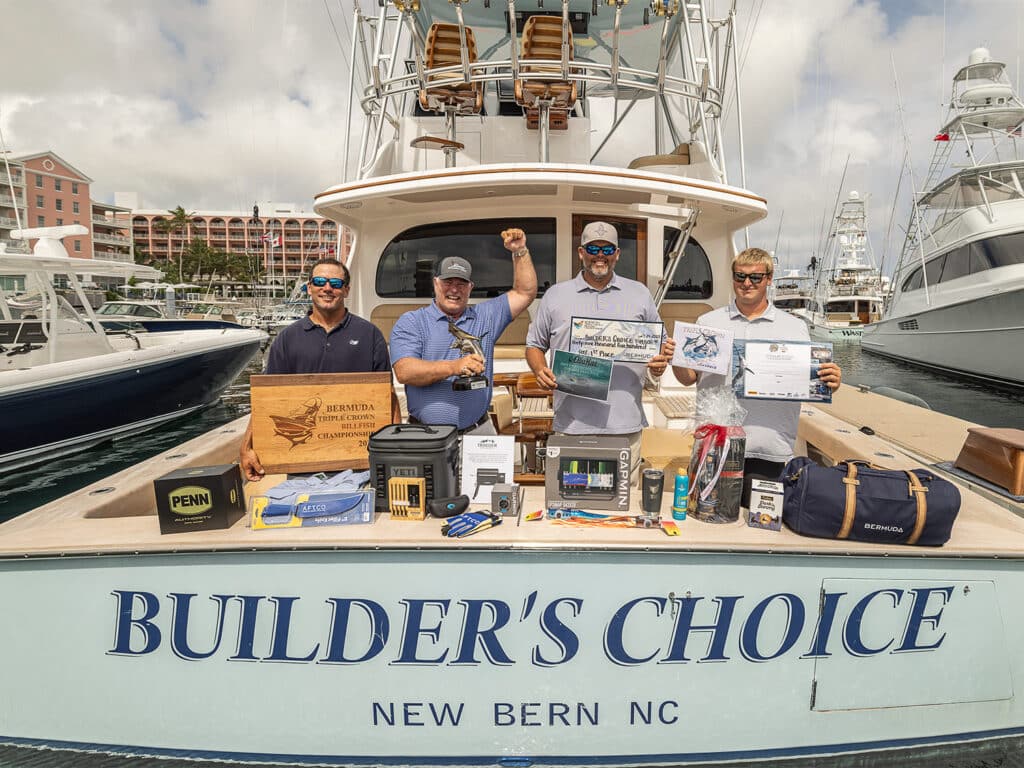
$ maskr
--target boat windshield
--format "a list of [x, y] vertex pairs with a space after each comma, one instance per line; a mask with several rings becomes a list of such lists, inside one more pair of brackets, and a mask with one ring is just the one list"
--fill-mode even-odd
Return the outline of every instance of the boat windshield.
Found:
[[944, 209], [943, 220], [960, 215], [965, 209], [1010, 200], [1024, 198], [1024, 187], [1021, 182], [1024, 177], [1024, 164], [1016, 164], [1002, 167], [966, 171], [950, 179], [925, 199], [928, 206], [934, 209]]
[[[46, 296], [34, 289], [7, 296], [5, 302], [12, 320], [44, 320], [49, 318], [48, 309], [49, 303]], [[88, 328], [79, 314], [65, 298], [57, 295], [57, 319], [69, 321], [81, 325], [83, 330]]]

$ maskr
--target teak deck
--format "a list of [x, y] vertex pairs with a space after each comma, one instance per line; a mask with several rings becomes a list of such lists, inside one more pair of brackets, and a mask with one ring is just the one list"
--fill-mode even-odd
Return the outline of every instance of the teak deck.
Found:
[[[680, 522], [681, 536], [669, 537], [657, 530], [572, 527], [545, 520], [516, 525], [514, 518], [491, 530], [456, 542], [440, 536], [441, 520], [430, 519], [420, 522], [390, 520], [389, 515], [378, 515], [373, 524], [256, 531], [249, 530], [244, 519], [229, 529], [160, 536], [152, 480], [177, 466], [218, 464], [233, 460], [247, 420], [243, 418], [156, 457], [28, 513], [0, 526], [0, 557], [292, 549], [427, 549], [482, 550], [590, 549], [636, 551], [795, 553], [814, 555], [878, 555], [912, 557], [1024, 557], [1024, 518], [962, 487], [963, 505], [950, 541], [942, 548], [879, 545], [801, 537], [786, 529], [776, 532], [750, 528], [742, 521], [718, 526], [688, 519]], [[890, 422], [900, 421], [902, 445], [928, 449], [937, 461], [958, 450], [957, 436], [969, 423], [914, 409], [887, 399], [854, 391], [831, 406], [832, 413], [868, 412], [877, 436], [869, 436], [822, 410], [805, 406], [800, 439], [830, 458], [860, 458], [894, 468], [921, 465], [881, 437]], [[688, 441], [676, 431], [650, 430], [644, 436], [652, 464], [665, 467], [679, 461]], [[543, 488], [529, 487], [526, 492], [525, 513], [543, 508]], [[259, 483], [246, 486], [250, 496], [282, 480], [282, 476], [269, 476]], [[668, 515], [672, 496], [666, 492], [662, 515]], [[632, 494], [632, 512], [639, 511], [639, 492]], [[927, 425], [930, 437], [917, 437]]]

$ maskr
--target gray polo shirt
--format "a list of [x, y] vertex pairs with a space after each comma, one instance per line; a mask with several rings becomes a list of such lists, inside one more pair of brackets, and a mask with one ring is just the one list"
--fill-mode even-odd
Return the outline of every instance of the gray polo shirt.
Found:
[[[569, 350], [570, 321], [573, 316], [632, 321], [661, 322], [650, 292], [644, 284], [615, 274], [604, 289], [598, 290], [587, 284], [580, 273], [570, 280], [557, 283], [546, 291], [528, 332], [526, 346], [545, 350]], [[642, 392], [646, 371], [646, 365], [616, 363], [613, 368], [608, 402], [596, 401], [555, 391], [553, 398], [555, 431], [570, 434], [624, 434], [638, 431], [647, 426], [642, 406]]]
[[[786, 463], [793, 456], [801, 403], [781, 401], [741, 398], [740, 403], [748, 412], [744, 425], [746, 436], [746, 457]], [[778, 341], [809, 341], [808, 327], [804, 322], [770, 304], [764, 314], [751, 320], [739, 311], [733, 298], [728, 305], [700, 316], [696, 323], [732, 331], [736, 339]], [[726, 376], [702, 372], [697, 382], [699, 410], [701, 392], [713, 387], [727, 386], [729, 382]]]

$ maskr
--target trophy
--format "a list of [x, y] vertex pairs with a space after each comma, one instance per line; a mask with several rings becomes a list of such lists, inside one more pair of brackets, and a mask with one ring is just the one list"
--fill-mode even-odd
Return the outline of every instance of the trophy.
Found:
[[[449, 332], [454, 338], [451, 348], [460, 350], [462, 355], [475, 354], [485, 359], [480, 337], [475, 336], [460, 329], [449, 320]], [[452, 383], [452, 390], [457, 391], [467, 391], [487, 388], [488, 384], [486, 376], [479, 374], [459, 374]]]

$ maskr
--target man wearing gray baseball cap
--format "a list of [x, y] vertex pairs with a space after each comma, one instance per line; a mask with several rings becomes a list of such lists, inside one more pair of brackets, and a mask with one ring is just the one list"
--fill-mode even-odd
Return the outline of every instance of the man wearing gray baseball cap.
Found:
[[614, 226], [604, 221], [595, 221], [586, 225], [582, 231], [578, 251], [581, 261], [581, 270], [574, 278], [554, 284], [545, 293], [528, 332], [526, 344], [526, 361], [542, 386], [553, 388], [554, 430], [559, 433], [578, 435], [600, 434], [626, 437], [630, 442], [632, 465], [631, 482], [636, 485], [640, 456], [640, 436], [647, 423], [642, 406], [642, 392], [650, 374], [652, 383], [663, 374], [674, 351], [674, 341], [664, 336], [660, 351], [645, 364], [614, 364], [607, 402], [570, 395], [557, 389], [557, 381], [545, 355], [552, 350], [569, 351], [572, 317], [626, 321], [661, 322], [650, 291], [643, 283], [617, 275], [614, 270], [620, 255], [618, 232]]
[[495, 434], [487, 413], [492, 391], [494, 345], [507, 326], [530, 305], [537, 293], [537, 277], [522, 229], [512, 228], [501, 232], [504, 248], [511, 252], [513, 267], [513, 287], [504, 294], [473, 305], [468, 304], [472, 289], [472, 264], [459, 256], [449, 256], [439, 260], [433, 281], [434, 299], [433, 304], [402, 314], [394, 325], [390, 341], [390, 355], [395, 376], [405, 387], [410, 423], [455, 425], [461, 433]]

